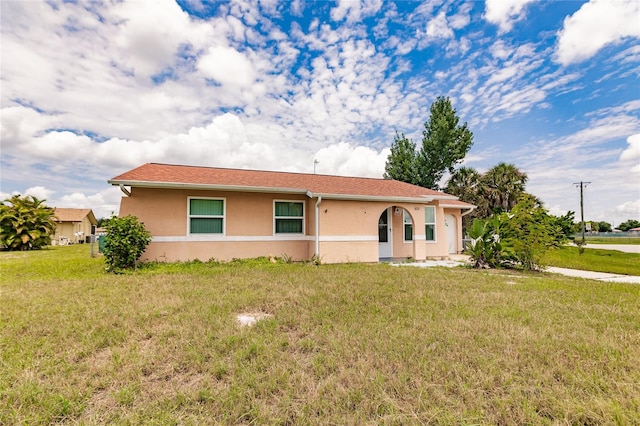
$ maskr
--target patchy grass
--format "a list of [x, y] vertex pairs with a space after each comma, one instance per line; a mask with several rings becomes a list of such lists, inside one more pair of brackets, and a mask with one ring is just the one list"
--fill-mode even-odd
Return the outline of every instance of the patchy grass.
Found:
[[[151, 265], [128, 275], [106, 275], [102, 259], [90, 259], [78, 246], [27, 253], [0, 253], [2, 304], [0, 344], [0, 424], [47, 424], [56, 422], [86, 424], [429, 424], [637, 424], [640, 410], [640, 286], [589, 281], [544, 274], [437, 268], [427, 269], [378, 265], [333, 265], [273, 264], [266, 261]], [[234, 316], [243, 312], [260, 312], [273, 315], [251, 327], [239, 327]]]
[[640, 275], [640, 254], [632, 253], [628, 253], [612, 250], [606, 250], [586, 248], [581, 256], [577, 247], [569, 246], [563, 246], [561, 248], [550, 250], [545, 255], [544, 262], [546, 265], [566, 268], [629, 275]]

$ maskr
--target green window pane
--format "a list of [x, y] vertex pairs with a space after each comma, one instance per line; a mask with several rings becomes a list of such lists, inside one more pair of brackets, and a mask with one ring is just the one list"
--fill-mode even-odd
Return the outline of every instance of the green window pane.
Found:
[[190, 207], [189, 214], [193, 216], [199, 216], [203, 215], [214, 216], [222, 216], [224, 213], [224, 200], [194, 199], [190, 199]]
[[222, 234], [223, 230], [223, 218], [190, 218], [190, 230], [192, 234]]
[[432, 224], [436, 223], [435, 222], [435, 207], [430, 206], [426, 206], [425, 209], [425, 223]]
[[276, 233], [303, 233], [302, 226], [302, 219], [276, 219]]
[[297, 202], [275, 202], [275, 217], [303, 217], [303, 203]]
[[425, 226], [426, 240], [429, 241], [435, 241], [435, 225], [427, 225]]
[[404, 227], [404, 232], [405, 230], [404, 236], [404, 240], [407, 241], [411, 241], [413, 238], [413, 228], [412, 224], [405, 224]]

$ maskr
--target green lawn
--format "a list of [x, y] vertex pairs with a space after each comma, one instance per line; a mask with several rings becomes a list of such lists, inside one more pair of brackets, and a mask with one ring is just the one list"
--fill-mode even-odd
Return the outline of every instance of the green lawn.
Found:
[[[27, 253], [0, 253], [2, 309], [0, 320], [0, 424], [318, 424], [638, 424], [640, 413], [640, 286], [569, 278], [549, 274], [438, 268], [426, 269], [385, 265], [338, 265], [274, 264], [262, 261], [155, 265], [124, 275], [105, 275], [101, 259], [89, 259], [87, 247], [73, 246]], [[252, 328], [241, 328], [234, 318], [245, 311], [272, 314]]]
[[561, 248], [550, 250], [545, 255], [544, 261], [548, 266], [552, 266], [575, 269], [629, 275], [640, 275], [640, 254], [632, 253], [625, 253], [620, 251], [596, 249], [585, 248], [584, 253], [580, 256], [578, 247], [570, 246], [563, 246]]
[[[592, 235], [584, 236], [587, 244], [622, 244], [629, 245], [627, 244], [636, 245], [640, 245], [640, 237], [636, 236], [632, 237], [627, 236], [623, 237], [608, 237]], [[581, 236], [576, 234], [575, 239], [577, 240], [581, 240]]]

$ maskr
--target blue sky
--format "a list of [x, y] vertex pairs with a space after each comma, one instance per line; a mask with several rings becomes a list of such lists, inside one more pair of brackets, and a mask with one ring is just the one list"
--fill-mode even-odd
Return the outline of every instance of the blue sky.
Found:
[[591, 181], [585, 192], [586, 218], [618, 224], [629, 218], [640, 218], [640, 3], [636, 0], [545, 1], [513, 0], [411, 2], [407, 1], [244, 1], [203, 3], [197, 0], [169, 1], [75, 2], [1, 2], [1, 189], [3, 198], [15, 192], [46, 198], [53, 206], [93, 208], [98, 218], [118, 209], [121, 192], [106, 183], [111, 177], [146, 162], [153, 162], [305, 172], [312, 172], [317, 158], [317, 173], [381, 177], [395, 131], [403, 132], [419, 144], [431, 103], [439, 96], [449, 96], [462, 121], [466, 121], [474, 134], [474, 144], [463, 164], [483, 171], [501, 162], [510, 162], [529, 175], [528, 191], [540, 197], [554, 215], [579, 210], [579, 193], [573, 182]]

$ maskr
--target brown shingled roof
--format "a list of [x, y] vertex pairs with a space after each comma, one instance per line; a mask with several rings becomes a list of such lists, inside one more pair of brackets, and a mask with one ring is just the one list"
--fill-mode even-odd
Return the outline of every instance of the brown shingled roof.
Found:
[[97, 223], [91, 209], [62, 208], [54, 208], [54, 213], [56, 218], [58, 222], [81, 222], [88, 215], [90, 215], [90, 220], [93, 224]]
[[147, 163], [113, 178], [108, 182], [114, 185], [122, 185], [134, 187], [161, 187], [242, 190], [243, 191], [267, 191], [295, 193], [304, 193], [308, 191], [314, 194], [325, 196], [346, 196], [381, 198], [434, 199], [453, 201], [457, 198], [445, 193], [424, 188], [395, 180], [296, 173], [249, 170]]

